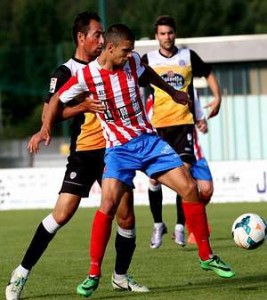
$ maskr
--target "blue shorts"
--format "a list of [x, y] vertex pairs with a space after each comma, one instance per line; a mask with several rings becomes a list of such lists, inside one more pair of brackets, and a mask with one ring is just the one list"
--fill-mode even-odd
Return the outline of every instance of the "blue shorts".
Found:
[[111, 147], [106, 150], [105, 159], [105, 167], [102, 178], [114, 178], [126, 184], [131, 187], [134, 187], [133, 180], [136, 174], [136, 170], [139, 170], [145, 173], [151, 178], [158, 173], [162, 172], [183, 166], [183, 163], [177, 153], [173, 150], [169, 144], [162, 140], [159, 136], [151, 134], [142, 134], [141, 136], [134, 138], [125, 144], [120, 146]]
[[210, 169], [207, 162], [205, 158], [202, 158], [193, 163], [190, 170], [191, 174], [194, 179], [210, 181], [213, 181]]

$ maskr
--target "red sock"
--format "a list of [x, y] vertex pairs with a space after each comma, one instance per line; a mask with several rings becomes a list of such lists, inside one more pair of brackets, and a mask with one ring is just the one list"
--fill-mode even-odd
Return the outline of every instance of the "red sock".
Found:
[[98, 276], [102, 275], [101, 274], [101, 266], [105, 251], [107, 245], [110, 237], [112, 226], [112, 218], [98, 210], [95, 215], [95, 216], [92, 227], [90, 246], [90, 251], [91, 263], [89, 273], [89, 275]]
[[183, 202], [183, 208], [187, 224], [190, 229], [194, 235], [197, 243], [199, 256], [201, 260], [205, 260], [209, 259], [212, 252], [209, 242], [209, 232], [208, 228], [206, 212], [204, 204], [200, 202], [192, 203], [187, 202]]

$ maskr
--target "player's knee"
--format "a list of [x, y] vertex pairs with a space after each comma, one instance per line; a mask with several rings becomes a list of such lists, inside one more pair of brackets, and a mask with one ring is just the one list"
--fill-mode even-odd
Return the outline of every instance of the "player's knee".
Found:
[[209, 203], [213, 194], [213, 186], [209, 186], [211, 187], [202, 188], [200, 191], [200, 197], [202, 202], [206, 205]]
[[126, 216], [121, 217], [123, 216], [117, 216], [117, 220], [118, 226], [124, 229], [131, 229], [135, 227], [135, 219], [134, 215], [130, 214]]
[[64, 211], [59, 212], [53, 213], [53, 216], [56, 222], [61, 226], [65, 225], [71, 218], [73, 214], [73, 213], [68, 212]]
[[117, 211], [118, 205], [119, 204], [111, 200], [104, 200], [106, 201], [102, 201], [99, 209], [100, 211], [112, 218], [114, 218], [115, 215]]
[[181, 197], [186, 200], [189, 201], [194, 201], [198, 200], [198, 196], [197, 187], [196, 183], [192, 180], [191, 180], [189, 181], [188, 181], [186, 186], [183, 189], [182, 193], [180, 193]]

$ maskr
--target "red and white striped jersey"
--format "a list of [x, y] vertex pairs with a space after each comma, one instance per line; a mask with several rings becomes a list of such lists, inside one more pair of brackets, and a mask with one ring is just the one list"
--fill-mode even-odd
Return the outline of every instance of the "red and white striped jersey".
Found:
[[193, 131], [194, 147], [194, 153], [196, 157], [196, 159], [197, 161], [203, 158], [204, 158], [204, 154], [201, 146], [199, 142], [198, 133], [198, 131], [195, 125]]
[[121, 145], [138, 136], [144, 133], [156, 133], [156, 131], [148, 119], [146, 113], [143, 101], [141, 100], [138, 82], [138, 78], [142, 75], [145, 69], [141, 62], [140, 57], [135, 51], [132, 56], [122, 68], [115, 71], [110, 71], [102, 68], [99, 64], [97, 60], [91, 62], [74, 76], [58, 91], [61, 102], [66, 103], [78, 95], [84, 92], [89, 92], [94, 99], [99, 99], [105, 107], [104, 114], [98, 114], [107, 142], [107, 147]]

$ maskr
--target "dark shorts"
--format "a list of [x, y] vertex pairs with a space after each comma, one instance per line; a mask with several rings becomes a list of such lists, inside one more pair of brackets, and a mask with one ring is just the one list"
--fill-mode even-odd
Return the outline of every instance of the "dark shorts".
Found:
[[173, 126], [161, 128], [157, 128], [158, 135], [162, 137], [180, 156], [181, 160], [185, 163], [191, 164], [192, 165], [196, 160], [196, 158], [194, 153], [194, 149], [193, 132], [194, 126], [193, 124], [191, 125], [185, 125]]
[[105, 148], [102, 149], [89, 151], [81, 151], [73, 152], [69, 155], [65, 175], [63, 181], [62, 186], [59, 193], [67, 193], [84, 197], [88, 197], [91, 188], [96, 180], [100, 185], [104, 168], [104, 160]]

